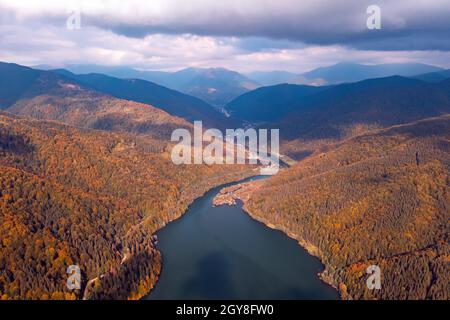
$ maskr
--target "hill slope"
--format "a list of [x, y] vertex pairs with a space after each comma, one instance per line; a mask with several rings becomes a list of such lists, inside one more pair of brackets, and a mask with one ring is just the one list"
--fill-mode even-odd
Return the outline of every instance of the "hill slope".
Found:
[[[155, 249], [152, 234], [168, 222], [180, 216], [194, 199], [213, 186], [252, 174], [243, 166], [205, 166], [177, 166], [172, 164], [166, 140], [155, 140], [133, 134], [81, 129], [54, 122], [28, 120], [0, 111], [0, 297], [4, 299], [80, 299], [84, 297], [90, 299], [135, 299], [147, 294], [155, 283], [159, 274], [161, 261], [160, 253]], [[79, 264], [82, 274], [82, 291], [69, 291], [66, 285], [68, 265]]]
[[265, 86], [271, 86], [279, 84], [288, 83], [293, 83], [294, 79], [299, 76], [297, 74], [285, 71], [254, 71], [246, 75], [251, 79], [252, 79], [258, 83]]
[[302, 99], [307, 96], [317, 93], [326, 89], [326, 87], [303, 86], [287, 84], [275, 85], [277, 86], [262, 87], [244, 94], [238, 97], [227, 104], [225, 108], [233, 118], [250, 122], [267, 122], [276, 120], [281, 118], [292, 112], [298, 111], [297, 107]]
[[318, 68], [302, 74], [292, 81], [295, 83], [304, 84], [313, 84], [318, 85], [335, 84], [361, 81], [367, 79], [394, 76], [412, 76], [430, 72], [434, 72], [442, 70], [441, 68], [429, 65], [416, 63], [398, 63], [390, 64], [368, 65], [344, 62], [342, 62], [331, 66]]
[[237, 72], [221, 68], [209, 68], [205, 69], [199, 68], [189, 68], [173, 73], [171, 81], [177, 84], [173, 87], [181, 91], [198, 97], [216, 106], [223, 106], [236, 97], [244, 93], [257, 88], [261, 85]]
[[424, 81], [431, 82], [436, 82], [436, 83], [444, 81], [450, 78], [450, 69], [446, 70], [443, 70], [435, 72], [427, 73], [418, 75], [413, 77], [413, 78]]
[[[172, 131], [180, 127], [191, 127], [191, 124], [180, 118], [174, 117], [161, 110], [150, 105], [119, 99], [98, 92], [70, 78], [52, 72], [40, 71], [12, 64], [0, 64], [0, 82], [11, 82], [15, 94], [11, 96], [7, 90], [0, 92], [0, 101], [4, 101], [3, 107], [6, 107], [8, 111], [17, 114], [47, 120], [55, 120], [80, 127], [117, 131], [131, 132], [138, 134], [146, 134], [155, 138], [162, 138], [169, 139]], [[27, 82], [21, 80], [26, 78]]]
[[413, 121], [429, 117], [450, 113], [450, 82], [444, 82], [437, 84], [427, 83], [417, 80], [395, 76], [386, 78], [372, 79], [356, 83], [335, 86], [318, 94], [309, 96], [298, 104], [302, 107], [299, 112], [291, 113], [279, 122], [271, 125], [283, 128], [281, 134], [287, 140], [299, 138], [304, 139], [330, 139], [347, 137], [359, 132], [365, 128], [384, 127]]
[[60, 69], [54, 71], [60, 74], [68, 75], [76, 81], [96, 90], [113, 96], [118, 98], [130, 100], [155, 106], [171, 114], [185, 119], [191, 122], [198, 120], [202, 120], [207, 127], [221, 128], [227, 126], [232, 127], [231, 122], [221, 113], [205, 102], [192, 96], [173, 90], [164, 87], [148, 81], [136, 79], [120, 79], [101, 74], [90, 74], [76, 75]]
[[[237, 72], [221, 68], [187, 68], [174, 72], [137, 70], [129, 67], [117, 67], [93, 65], [68, 65], [64, 68], [76, 74], [81, 74], [98, 73], [125, 79], [140, 79], [156, 83], [162, 86], [194, 96], [203, 100], [215, 106], [222, 106], [236, 97], [241, 94], [259, 87], [258, 83]], [[51, 69], [51, 67], [45, 66], [37, 66], [44, 69]]]
[[[324, 150], [302, 160], [297, 165], [261, 182], [245, 203], [245, 208], [253, 217], [288, 233], [321, 259], [326, 266], [323, 278], [337, 287], [344, 298], [363, 299], [449, 299], [450, 254], [448, 222], [450, 218], [450, 196], [448, 187], [450, 174], [450, 116], [446, 115], [413, 123], [370, 132], [328, 147]], [[377, 265], [382, 269], [382, 290], [368, 290], [366, 284], [366, 268], [370, 265]]]
[[450, 80], [439, 83], [429, 83], [414, 79], [395, 76], [384, 78], [370, 79], [355, 83], [344, 84], [327, 87], [317, 87], [293, 85], [287, 84], [260, 88], [239, 97], [226, 106], [233, 117], [249, 122], [265, 122], [261, 127], [279, 128], [281, 137], [285, 142], [298, 139], [303, 140], [338, 139], [350, 136], [373, 128], [390, 126], [396, 124], [405, 123], [450, 112]]
[[[59, 70], [55, 72], [36, 70], [14, 64], [0, 63], [0, 83], [5, 85], [0, 89], [0, 108], [6, 109], [14, 104], [21, 104], [14, 108], [14, 113], [26, 105], [30, 108], [33, 104], [30, 100], [40, 98], [34, 105], [39, 105], [41, 109], [45, 104], [44, 97], [48, 100], [51, 96], [52, 100], [47, 102], [52, 105], [59, 104], [57, 108], [69, 112], [70, 105], [78, 102], [78, 107], [87, 108], [94, 110], [94, 104], [100, 101], [109, 101], [111, 106], [115, 108], [115, 114], [120, 109], [119, 104], [134, 105], [141, 115], [138, 117], [145, 116], [145, 112], [139, 109], [143, 108], [153, 114], [146, 115], [151, 118], [158, 114], [160, 118], [164, 116], [170, 119], [170, 117], [166, 112], [183, 118], [189, 121], [198, 120], [203, 120], [206, 126], [222, 126], [229, 123], [223, 115], [201, 100], [157, 85], [146, 81], [138, 80], [124, 80], [101, 75], [88, 75], [79, 77], [65, 70]], [[41, 115], [47, 119], [52, 119], [51, 109], [49, 115]], [[129, 108], [126, 113], [126, 118], [133, 115]], [[135, 103], [114, 98], [114, 97], [135, 101], [140, 103]], [[144, 106], [142, 102], [146, 104], [151, 106]]]

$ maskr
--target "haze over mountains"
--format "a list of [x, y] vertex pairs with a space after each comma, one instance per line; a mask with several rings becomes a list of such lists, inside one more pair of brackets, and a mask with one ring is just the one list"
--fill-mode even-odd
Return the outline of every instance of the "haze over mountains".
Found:
[[[92, 65], [68, 65], [63, 68], [77, 74], [100, 73], [120, 78], [131, 79], [140, 79], [150, 81], [166, 87], [175, 90], [197, 97], [215, 106], [222, 106], [241, 94], [254, 89], [260, 86], [258, 83], [237, 72], [228, 70], [223, 68], [188, 68], [175, 72], [151, 71], [142, 71], [127, 67], [116, 67]], [[47, 66], [37, 66], [37, 68], [48, 69], [53, 69], [53, 67]]]
[[427, 73], [442, 71], [442, 68], [430, 65], [417, 63], [398, 63], [371, 65], [362, 64], [347, 62], [341, 62], [330, 66], [320, 67], [304, 73], [298, 74], [283, 71], [261, 72], [254, 72], [247, 75], [263, 85], [273, 85], [283, 83], [315, 85], [324, 85], [337, 84], [349, 82], [355, 82], [367, 79], [385, 77], [397, 75], [406, 77]]
[[273, 121], [279, 119], [288, 114], [297, 110], [297, 106], [309, 96], [320, 92], [326, 89], [326, 87], [286, 84], [281, 84], [272, 86], [262, 87], [242, 95], [233, 100], [225, 106], [226, 111], [234, 118], [247, 122], [252, 123]]
[[343, 62], [327, 67], [321, 67], [311, 71], [299, 75], [294, 81], [298, 83], [319, 85], [336, 84], [350, 82], [354, 82], [372, 78], [377, 78], [397, 75], [398, 76], [412, 76], [442, 70], [441, 68], [425, 64], [411, 63], [382, 64], [376, 65], [368, 65], [344, 62]]
[[[79, 97], [87, 94], [99, 97], [99, 92], [103, 93], [105, 100], [111, 100], [111, 96], [156, 106], [158, 111], [163, 110], [172, 115], [184, 118], [189, 121], [202, 120], [208, 126], [222, 128], [226, 125], [232, 126], [230, 122], [224, 115], [202, 100], [143, 80], [128, 80], [115, 78], [99, 74], [93, 74], [78, 76], [64, 70], [58, 70], [54, 72], [37, 70], [13, 64], [0, 63], [0, 108], [7, 108], [21, 99], [22, 108], [25, 101], [30, 105], [31, 99], [44, 94], [47, 99], [49, 94], [53, 93], [58, 97], [67, 99], [66, 95], [75, 94]], [[89, 105], [89, 97], [85, 97], [84, 101]], [[101, 97], [91, 101], [102, 101]]]
[[450, 69], [446, 69], [448, 70], [442, 70], [434, 72], [422, 74], [413, 77], [416, 79], [417, 79], [429, 82], [440, 82], [450, 78]]
[[[61, 116], [74, 111], [68, 107], [63, 113], [48, 96], [54, 92], [53, 100], [57, 96], [60, 102], [68, 103], [68, 96], [76, 93], [79, 97], [85, 95], [84, 100], [98, 101], [103, 99], [93, 99], [99, 93], [154, 106], [173, 115], [181, 117], [191, 122], [195, 120], [203, 120], [206, 126], [215, 127], [220, 129], [238, 126], [242, 123], [267, 123], [272, 127], [282, 128], [281, 137], [287, 141], [307, 136], [315, 139], [344, 137], [358, 125], [364, 127], [385, 126], [412, 121], [422, 118], [440, 115], [449, 112], [449, 104], [448, 81], [436, 82], [426, 82], [416, 79], [393, 76], [331, 86], [314, 86], [287, 84], [257, 88], [238, 97], [226, 105], [225, 110], [231, 115], [230, 119], [202, 100], [164, 87], [148, 81], [137, 79], [122, 79], [100, 74], [85, 74], [77, 75], [66, 70], [40, 71], [12, 64], [1, 64], [2, 71], [0, 80], [3, 85], [0, 94], [0, 104], [17, 113], [29, 114], [38, 112], [44, 102], [53, 106], [52, 111], [39, 111], [39, 115], [44, 118]], [[103, 126], [113, 119], [103, 119]], [[445, 78], [445, 72], [439, 71], [438, 75]], [[105, 101], [112, 99], [106, 96]]]
[[[0, 264], [0, 298], [8, 299], [138, 299], [147, 294], [157, 281], [161, 266], [161, 255], [155, 248], [153, 233], [171, 220], [178, 218], [192, 201], [212, 187], [253, 174], [252, 169], [245, 166], [175, 166], [170, 159], [171, 133], [176, 128], [191, 128], [192, 124], [151, 105], [120, 99], [96, 90], [72, 78], [53, 72], [35, 70], [15, 64], [0, 63], [0, 107], [0, 130]], [[81, 290], [71, 291], [66, 286], [67, 266], [75, 263], [82, 269]]]
[[213, 105], [218, 106], [222, 106], [241, 94], [255, 89], [261, 85], [237, 72], [228, 70], [223, 68], [188, 68], [172, 73], [166, 73], [162, 78], [160, 73], [157, 79], [153, 80], [158, 83], [158, 79], [164, 85], [200, 98]]
[[154, 105], [169, 113], [183, 118], [191, 122], [198, 120], [202, 120], [205, 126], [223, 129], [227, 127], [233, 127], [233, 123], [219, 111], [201, 99], [167, 88], [145, 80], [137, 79], [122, 79], [100, 74], [84, 74], [76, 75], [63, 69], [53, 71], [60, 74], [65, 75], [81, 83], [101, 92], [109, 94], [118, 98]]
[[[442, 72], [442, 68], [424, 64], [414, 63], [405, 63], [370, 65], [359, 64], [355, 63], [342, 62], [331, 66], [318, 68], [308, 72], [300, 74], [284, 71], [272, 71], [268, 72], [258, 71], [246, 74], [221, 68], [188, 68], [173, 72], [136, 70], [130, 67], [121, 67], [94, 65], [68, 65], [63, 68], [75, 74], [99, 73], [119, 78], [147, 80], [165, 87], [185, 93], [201, 99], [214, 106], [222, 107], [240, 95], [253, 90], [261, 86], [267, 86], [284, 83], [313, 85], [318, 86], [360, 81], [365, 79], [391, 76], [395, 75], [406, 76], [416, 76], [427, 73]], [[53, 69], [53, 67], [41, 65], [36, 67], [47, 70]], [[443, 77], [434, 74], [434, 79]]]
[[423, 118], [442, 115], [450, 112], [450, 79], [439, 83], [430, 83], [414, 79], [397, 76], [365, 80], [360, 82], [343, 84], [327, 87], [319, 87], [287, 84], [261, 88], [243, 95], [237, 98], [225, 107], [232, 117], [251, 123], [266, 122], [262, 127], [269, 126], [273, 128], [280, 128], [280, 135], [283, 140], [308, 139], [331, 139], [342, 138], [370, 128], [384, 127], [396, 124], [405, 123]]
[[253, 71], [255, 72], [248, 73], [247, 76], [252, 79], [265, 86], [269, 86], [279, 84], [287, 83], [291, 83], [299, 76], [298, 74], [286, 71]]

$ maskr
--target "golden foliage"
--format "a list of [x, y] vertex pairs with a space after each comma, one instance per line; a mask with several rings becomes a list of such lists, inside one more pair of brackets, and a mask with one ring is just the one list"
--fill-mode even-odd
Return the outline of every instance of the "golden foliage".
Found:
[[[192, 201], [213, 186], [252, 174], [250, 169], [243, 166], [174, 166], [170, 160], [167, 143], [150, 137], [123, 133], [79, 129], [54, 122], [27, 120], [0, 112], [0, 298], [5, 299], [70, 299], [86, 297], [98, 299], [111, 298], [122, 299], [143, 297], [153, 287], [160, 271], [160, 254], [154, 247], [153, 233], [170, 221], [178, 218]], [[71, 292], [66, 287], [66, 268], [73, 263], [79, 265], [82, 272], [82, 290]], [[93, 286], [85, 290], [88, 281], [97, 278]]]
[[[347, 298], [416, 299], [449, 299], [450, 266], [444, 262], [450, 251], [449, 241], [450, 199], [449, 189], [450, 155], [450, 115], [440, 117], [367, 133], [329, 146], [302, 160], [295, 166], [267, 180], [251, 196], [245, 207], [254, 216], [294, 235], [303, 243], [315, 246], [335, 285], [345, 284], [345, 290], [341, 288], [342, 296]], [[382, 290], [371, 291], [367, 289], [365, 267], [371, 264], [379, 264], [384, 278]]]

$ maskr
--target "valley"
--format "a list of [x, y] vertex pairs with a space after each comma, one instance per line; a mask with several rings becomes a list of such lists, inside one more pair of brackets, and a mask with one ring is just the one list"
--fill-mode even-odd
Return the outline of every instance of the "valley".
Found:
[[279, 319], [335, 315], [392, 314], [384, 306], [397, 308], [404, 317], [421, 312], [428, 318], [450, 299], [450, 0], [342, 1], [289, 0], [271, 1], [91, 0], [0, 0], [0, 304], [1, 314], [72, 315], [98, 317], [108, 311], [123, 319], [138, 311], [152, 318], [270, 317]]
[[[365, 133], [327, 147], [326, 151], [318, 152], [306, 157], [290, 168], [267, 180], [247, 183], [222, 190], [214, 203], [234, 205], [237, 198], [245, 203], [243, 208], [254, 218], [271, 227], [281, 230], [296, 240], [312, 254], [320, 258], [326, 267], [320, 278], [338, 289], [343, 299], [448, 299], [450, 270], [448, 262], [450, 252], [449, 241], [449, 189], [450, 119], [447, 115]], [[382, 289], [370, 291], [366, 286], [366, 268], [372, 264], [379, 265], [382, 271]]]
[[82, 297], [84, 292], [69, 292], [66, 287], [66, 267], [76, 263], [82, 270], [82, 289], [89, 279], [96, 279], [91, 290], [83, 296], [91, 299], [134, 299], [142, 297], [153, 287], [158, 277], [161, 265], [160, 254], [154, 247], [152, 234], [171, 220], [178, 218], [192, 201], [214, 186], [254, 174], [252, 170], [241, 166], [176, 166], [172, 164], [168, 155], [166, 142], [126, 133], [81, 129], [53, 122], [28, 120], [3, 112], [0, 117], [1, 222], [0, 226], [2, 275], [0, 279], [3, 299], [74, 299]]
[[[255, 174], [253, 168], [244, 165], [222, 166], [175, 166], [170, 159], [170, 134], [177, 128], [192, 129], [192, 124], [151, 105], [116, 98], [98, 91], [69, 77], [50, 72], [36, 70], [12, 64], [2, 64], [0, 75], [0, 102], [5, 111], [0, 111], [0, 132], [1, 210], [0, 237], [1, 241], [0, 262], [2, 269], [0, 277], [1, 299], [137, 299], [148, 293], [158, 278], [161, 266], [160, 253], [155, 249], [152, 234], [171, 220], [178, 218], [192, 201], [214, 186]], [[66, 267], [73, 264], [79, 265], [82, 273], [82, 290], [71, 291], [66, 288]], [[11, 85], [16, 93], [12, 96]]]
[[[148, 296], [152, 299], [179, 298], [209, 298], [214, 296], [211, 288], [192, 294], [210, 282], [223, 287], [219, 298], [252, 298], [249, 289], [257, 282], [265, 283], [261, 298], [287, 299], [336, 298], [338, 294], [316, 277], [317, 273], [345, 299], [448, 299], [449, 220], [450, 88], [448, 79], [436, 82], [396, 76], [321, 87], [286, 84], [258, 88], [244, 93], [225, 105], [229, 118], [204, 101], [144, 80], [116, 78], [101, 74], [74, 74], [64, 70], [42, 71], [14, 64], [0, 63], [0, 246], [0, 298], [8, 299], [140, 299]], [[260, 167], [256, 165], [175, 165], [171, 156], [173, 130], [181, 128], [194, 132], [194, 119], [204, 120], [205, 128], [238, 128], [242, 126], [280, 130], [280, 160], [285, 165], [275, 176], [216, 189], [221, 185], [257, 175]], [[383, 290], [373, 292], [366, 287], [366, 267], [374, 264], [381, 267]], [[66, 267], [73, 264], [81, 266], [82, 290], [71, 291], [66, 288]], [[304, 278], [292, 268], [282, 277], [280, 264], [269, 263], [266, 256], [277, 256], [284, 262], [295, 256], [298, 263], [290, 267], [305, 268]], [[189, 276], [195, 280], [188, 293], [182, 284], [189, 279], [175, 276], [181, 256], [191, 263]], [[228, 264], [235, 267], [230, 291], [211, 269], [211, 264], [220, 271]], [[210, 229], [202, 235], [216, 245], [203, 252], [203, 243], [196, 233]], [[187, 244], [194, 254], [186, 258], [179, 248]], [[252, 267], [242, 255], [260, 261]], [[162, 265], [167, 257], [168, 274], [162, 275]], [[238, 238], [226, 225], [242, 230]], [[203, 258], [207, 259], [206, 268], [196, 269]], [[256, 241], [251, 250], [245, 251], [247, 241]], [[296, 278], [295, 289], [284, 285]], [[185, 234], [193, 239], [189, 242], [177, 235]], [[218, 254], [208, 261], [212, 249]], [[215, 239], [210, 230], [218, 231]]]
[[[213, 206], [219, 191], [222, 187], [233, 188], [237, 185], [233, 183], [225, 186], [216, 187], [194, 202], [183, 217], [171, 223], [156, 233], [159, 240], [157, 247], [162, 253], [164, 265], [157, 285], [146, 299], [155, 300], [165, 299], [198, 300], [223, 299], [338, 299], [337, 291], [320, 280], [317, 273], [324, 269], [318, 259], [310, 255], [294, 241], [278, 231], [266, 227], [243, 212], [240, 204], [233, 206]], [[240, 183], [255, 183], [265, 181], [267, 177], [258, 176], [246, 179]]]

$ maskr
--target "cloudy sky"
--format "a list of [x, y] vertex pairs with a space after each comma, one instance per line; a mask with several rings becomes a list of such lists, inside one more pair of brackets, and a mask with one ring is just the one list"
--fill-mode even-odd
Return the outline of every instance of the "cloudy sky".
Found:
[[[282, 70], [300, 72], [342, 61], [351, 61], [365, 63], [420, 62], [450, 68], [450, 0], [271, 0], [142, 0], [112, 1], [102, 0], [0, 0], [0, 60], [28, 65], [45, 64], [49, 65], [82, 64], [126, 65], [148, 70], [177, 70], [188, 66], [205, 67], [224, 67], [243, 72], [258, 70]], [[381, 30], [369, 30], [366, 25], [368, 5], [377, 4], [381, 10]]]

